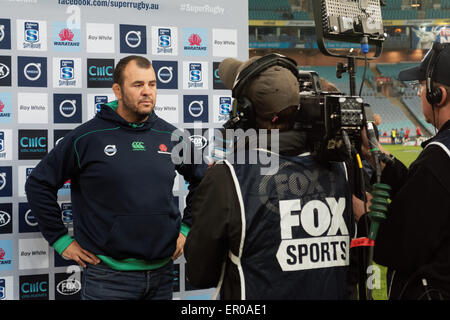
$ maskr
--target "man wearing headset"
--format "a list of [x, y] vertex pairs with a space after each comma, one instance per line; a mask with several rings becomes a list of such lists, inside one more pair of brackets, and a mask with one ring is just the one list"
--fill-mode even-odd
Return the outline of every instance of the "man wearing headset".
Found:
[[[304, 135], [292, 129], [299, 103], [298, 69], [295, 61], [277, 54], [271, 54], [263, 57], [254, 57], [244, 63], [228, 57], [219, 65], [219, 76], [227, 88], [231, 89], [235, 99], [234, 114], [231, 121], [247, 133], [255, 129], [246, 139], [238, 140], [233, 152], [224, 161], [220, 161], [208, 170], [192, 203], [193, 224], [185, 245], [186, 273], [188, 281], [197, 288], [217, 287], [222, 299], [346, 299], [352, 217], [350, 197], [343, 163], [330, 163], [325, 167], [309, 154]], [[279, 163], [275, 170], [263, 174], [262, 157], [268, 155]], [[265, 131], [271, 138], [269, 142], [264, 146]], [[273, 136], [279, 133], [279, 139], [274, 143]], [[245, 161], [239, 162], [239, 156], [243, 154]], [[251, 163], [252, 156], [258, 161]]]
[[399, 79], [405, 81], [418, 81], [419, 87], [418, 94], [421, 98], [422, 110], [426, 121], [434, 125], [438, 132], [434, 137], [421, 144], [424, 149], [408, 170], [401, 162], [388, 155], [383, 155], [381, 182], [388, 184], [393, 188], [390, 194], [392, 201], [389, 206], [387, 218], [380, 226], [375, 246], [375, 262], [395, 270], [388, 292], [390, 299], [450, 299], [450, 94], [450, 45], [442, 45], [437, 42], [424, 58], [419, 66], [400, 72]]

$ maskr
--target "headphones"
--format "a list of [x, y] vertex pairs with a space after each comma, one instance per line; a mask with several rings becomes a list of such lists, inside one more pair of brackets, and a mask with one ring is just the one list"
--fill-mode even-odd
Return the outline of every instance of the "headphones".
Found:
[[244, 68], [237, 76], [232, 89], [232, 96], [234, 99], [231, 116], [229, 120], [224, 124], [224, 129], [235, 129], [240, 128], [244, 130], [255, 127], [255, 113], [250, 99], [242, 94], [247, 84], [265, 70], [273, 66], [278, 65], [287, 69], [290, 70], [297, 79], [299, 78], [297, 64], [294, 60], [278, 53], [271, 53], [256, 60]]
[[445, 46], [438, 42], [434, 42], [433, 45], [430, 59], [427, 65], [426, 74], [426, 99], [433, 107], [439, 104], [442, 100], [442, 92], [440, 88], [434, 88], [433, 83], [434, 70], [439, 56], [441, 52], [445, 47]]

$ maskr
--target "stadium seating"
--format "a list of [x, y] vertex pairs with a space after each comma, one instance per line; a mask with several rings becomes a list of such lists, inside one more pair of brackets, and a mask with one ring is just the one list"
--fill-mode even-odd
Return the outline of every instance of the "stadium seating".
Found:
[[412, 130], [415, 126], [407, 117], [400, 108], [392, 105], [387, 98], [383, 97], [372, 97], [368, 96], [364, 97], [364, 101], [369, 104], [372, 108], [373, 113], [377, 113], [381, 116], [382, 122], [378, 127], [381, 132], [385, 131], [389, 133], [392, 128], [400, 130], [402, 128], [404, 129], [408, 127]]
[[432, 133], [434, 133], [434, 126], [426, 122], [423, 115], [421, 105], [421, 98], [416, 95], [417, 96], [404, 96], [403, 95], [402, 100], [407, 107], [416, 117], [421, 124]]

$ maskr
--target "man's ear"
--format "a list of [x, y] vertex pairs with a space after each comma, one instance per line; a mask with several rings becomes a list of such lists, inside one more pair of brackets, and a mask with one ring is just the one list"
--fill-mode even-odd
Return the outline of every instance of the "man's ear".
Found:
[[117, 99], [117, 100], [121, 100], [122, 98], [122, 91], [120, 85], [118, 83], [114, 83], [112, 87], [112, 89]]

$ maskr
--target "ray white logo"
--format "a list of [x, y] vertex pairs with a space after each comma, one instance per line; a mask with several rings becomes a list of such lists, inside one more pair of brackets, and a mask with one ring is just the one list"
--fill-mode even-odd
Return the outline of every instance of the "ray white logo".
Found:
[[172, 124], [180, 123], [179, 120], [179, 104], [177, 95], [158, 95], [157, 104], [155, 107], [155, 111], [158, 116], [159, 117]]
[[86, 49], [88, 53], [114, 53], [115, 42], [114, 41], [114, 24], [86, 23], [87, 47]]
[[18, 123], [48, 123], [48, 97], [46, 93], [18, 93]]
[[117, 153], [117, 149], [116, 145], [107, 145], [104, 149], [104, 153], [108, 156], [113, 156]]
[[49, 268], [49, 251], [48, 244], [46, 240], [42, 238], [38, 238], [34, 239], [19, 239], [19, 269], [32, 269]]
[[213, 29], [212, 32], [213, 42], [212, 40], [213, 56], [216, 57], [237, 57], [237, 29]]
[[[349, 264], [349, 233], [343, 216], [345, 211], [346, 205], [345, 198], [336, 199], [331, 197], [325, 199], [325, 202], [318, 200], [312, 200], [302, 205], [301, 200], [283, 200], [279, 202], [280, 226], [282, 240], [276, 255], [278, 261], [283, 271], [292, 271], [334, 267], [339, 266], [345, 266]], [[293, 227], [301, 227], [309, 237], [305, 238], [294, 238], [293, 233]]]

